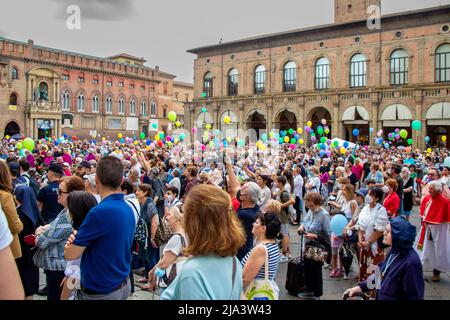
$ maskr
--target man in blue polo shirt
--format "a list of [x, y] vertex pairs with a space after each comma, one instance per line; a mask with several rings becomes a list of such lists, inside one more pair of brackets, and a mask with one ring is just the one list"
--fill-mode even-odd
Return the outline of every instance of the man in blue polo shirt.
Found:
[[70, 261], [82, 257], [81, 264], [81, 289], [76, 292], [75, 299], [82, 300], [126, 300], [130, 294], [131, 288], [129, 277], [131, 257], [131, 250], [135, 229], [135, 218], [132, 210], [124, 200], [124, 195], [120, 188], [123, 178], [123, 167], [121, 162], [117, 157], [109, 156], [99, 160], [96, 171], [96, 183], [102, 202], [89, 212], [78, 231], [73, 233], [67, 242], [65, 249], [65, 258]]

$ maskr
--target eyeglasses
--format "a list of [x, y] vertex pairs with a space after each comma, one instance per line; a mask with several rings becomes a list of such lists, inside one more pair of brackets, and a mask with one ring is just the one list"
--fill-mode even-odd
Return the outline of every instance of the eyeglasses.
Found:
[[58, 195], [67, 194], [71, 192], [65, 192], [60, 189], [58, 189]]

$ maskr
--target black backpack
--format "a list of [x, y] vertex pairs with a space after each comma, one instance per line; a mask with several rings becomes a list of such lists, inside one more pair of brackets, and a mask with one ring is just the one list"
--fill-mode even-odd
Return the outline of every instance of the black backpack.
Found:
[[[134, 248], [133, 253], [139, 256], [140, 256], [144, 255], [148, 247], [148, 227], [141, 214], [140, 213], [139, 218], [137, 223], [136, 230], [134, 236]], [[133, 206], [136, 211], [137, 209], [131, 201], [128, 202]]]

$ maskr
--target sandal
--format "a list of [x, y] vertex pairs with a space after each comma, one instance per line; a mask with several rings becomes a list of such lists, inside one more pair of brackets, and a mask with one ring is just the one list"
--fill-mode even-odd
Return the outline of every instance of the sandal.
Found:
[[337, 273], [337, 271], [336, 270], [332, 270], [329, 275], [329, 277], [334, 278], [336, 277]]
[[147, 284], [148, 283], [148, 279], [144, 278], [142, 278], [137, 281], [138, 283]]
[[149, 284], [146, 284], [140, 287], [141, 290], [150, 291], [154, 291], [153, 288], [153, 286]]

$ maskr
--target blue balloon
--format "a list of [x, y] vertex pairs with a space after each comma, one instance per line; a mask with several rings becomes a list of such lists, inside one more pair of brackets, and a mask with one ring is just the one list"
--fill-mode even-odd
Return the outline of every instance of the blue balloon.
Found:
[[322, 150], [319, 152], [319, 155], [322, 159], [324, 157], [325, 153], [326, 152]]
[[347, 218], [343, 215], [341, 214], [337, 214], [331, 219], [330, 226], [331, 231], [337, 235], [337, 236], [341, 236], [343, 233], [343, 229], [347, 226], [348, 222]]
[[54, 146], [56, 146], [60, 145], [59, 144], [58, 140], [57, 142], [56, 140], [54, 144], [56, 145]]
[[64, 139], [67, 139], [67, 134], [65, 134], [63, 135]]
[[170, 141], [171, 141], [173, 144], [175, 140], [174, 137], [171, 137]]
[[348, 148], [349, 144], [349, 142], [345, 141], [343, 144], [344, 149], [345, 148]]
[[430, 137], [428, 136], [425, 137], [425, 141], [427, 144], [430, 140]]
[[149, 146], [150, 146], [151, 142], [152, 141], [148, 139], [146, 142], [146, 145]]
[[389, 147], [389, 143], [386, 142], [384, 145], [384, 146], [387, 150]]
[[359, 130], [358, 129], [354, 129], [353, 131], [353, 135], [356, 137], [359, 136]]
[[281, 131], [280, 133], [281, 137], [282, 137], [286, 136], [286, 132], [285, 131]]
[[123, 144], [125, 142], [123, 138], [122, 138], [118, 141]]
[[321, 143], [320, 147], [323, 151], [324, 150], [326, 149], [326, 145], [322, 143]]

